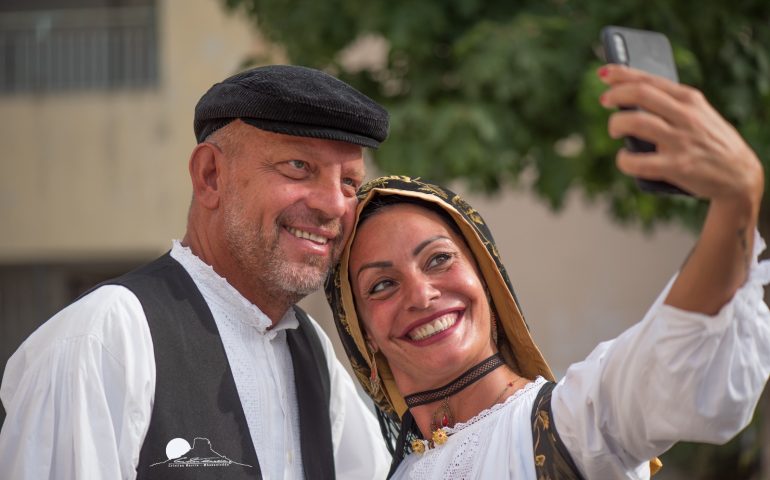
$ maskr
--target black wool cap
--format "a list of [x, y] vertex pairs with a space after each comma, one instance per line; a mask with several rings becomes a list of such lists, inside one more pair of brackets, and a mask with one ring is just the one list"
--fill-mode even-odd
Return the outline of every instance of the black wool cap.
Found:
[[201, 98], [195, 108], [194, 129], [198, 143], [203, 142], [210, 134], [238, 118], [255, 127], [272, 132], [290, 135], [342, 141], [376, 149], [387, 137], [389, 120], [387, 111], [376, 102], [344, 82], [323, 72], [306, 67], [287, 65], [272, 65], [255, 68], [232, 76], [212, 86]]

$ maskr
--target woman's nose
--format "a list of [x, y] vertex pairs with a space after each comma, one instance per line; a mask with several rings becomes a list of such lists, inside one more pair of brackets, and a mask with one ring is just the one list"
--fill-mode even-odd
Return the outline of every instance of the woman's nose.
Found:
[[418, 275], [410, 281], [407, 286], [408, 290], [408, 303], [407, 308], [413, 310], [423, 310], [429, 308], [432, 302], [440, 297], [441, 293], [439, 289], [423, 275]]

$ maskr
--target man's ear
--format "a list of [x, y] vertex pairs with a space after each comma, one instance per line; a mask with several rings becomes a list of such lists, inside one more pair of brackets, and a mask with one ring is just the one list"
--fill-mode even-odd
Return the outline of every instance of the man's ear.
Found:
[[216, 209], [219, 205], [222, 183], [222, 170], [223, 154], [217, 146], [211, 143], [203, 142], [196, 146], [191, 155], [189, 162], [189, 171], [191, 178], [194, 198], [204, 207], [210, 209]]

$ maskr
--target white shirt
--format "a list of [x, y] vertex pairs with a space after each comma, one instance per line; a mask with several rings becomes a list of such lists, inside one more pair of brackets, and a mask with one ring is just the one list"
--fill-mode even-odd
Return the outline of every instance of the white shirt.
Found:
[[[7, 363], [0, 394], [7, 415], [0, 437], [0, 478], [27, 479], [60, 478], [99, 479], [133, 479], [143, 441], [149, 425], [155, 389], [155, 367], [152, 340], [144, 313], [136, 296], [123, 286], [103, 286], [59, 312], [30, 336]], [[270, 319], [188, 250], [175, 241], [171, 254], [190, 275], [210, 308], [222, 339], [264, 479], [303, 479], [300, 449], [299, 422], [292, 363], [286, 339], [286, 329], [299, 327], [292, 310], [270, 331]], [[361, 400], [348, 373], [335, 357], [330, 340], [313, 320], [326, 356], [331, 382], [330, 416], [337, 479], [384, 478], [391, 462], [374, 415]]]
[[536, 479], [530, 417], [536, 395], [545, 381], [541, 376], [518, 391], [503, 402], [483, 411], [468, 421], [446, 429], [449, 437], [445, 444], [425, 451], [423, 454], [412, 453], [403, 460], [392, 480], [419, 479]]
[[[552, 392], [553, 421], [560, 436], [582, 474], [587, 479], [650, 479], [648, 460], [664, 452], [678, 440], [718, 443], [727, 441], [748, 424], [770, 373], [770, 312], [764, 303], [762, 285], [770, 283], [770, 260], [759, 264], [754, 260], [748, 280], [716, 315], [710, 316], [680, 310], [663, 303], [673, 281], [667, 286], [642, 320], [615, 339], [601, 344], [582, 362], [572, 365]], [[533, 457], [531, 414], [534, 400], [544, 380], [539, 378], [500, 404], [449, 430], [450, 435], [446, 443], [423, 454], [412, 453], [405, 458], [395, 475], [394, 479], [536, 479]], [[755, 242], [755, 257], [765, 243], [757, 236]]]

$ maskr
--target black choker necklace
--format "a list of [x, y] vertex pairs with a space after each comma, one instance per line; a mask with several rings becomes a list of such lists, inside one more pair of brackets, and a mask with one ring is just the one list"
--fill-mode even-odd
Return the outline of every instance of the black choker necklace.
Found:
[[465, 372], [459, 377], [443, 387], [427, 391], [419, 392], [406, 396], [405, 401], [408, 407], [411, 408], [438, 401], [458, 393], [469, 386], [504, 364], [500, 353], [496, 353], [482, 361]]

